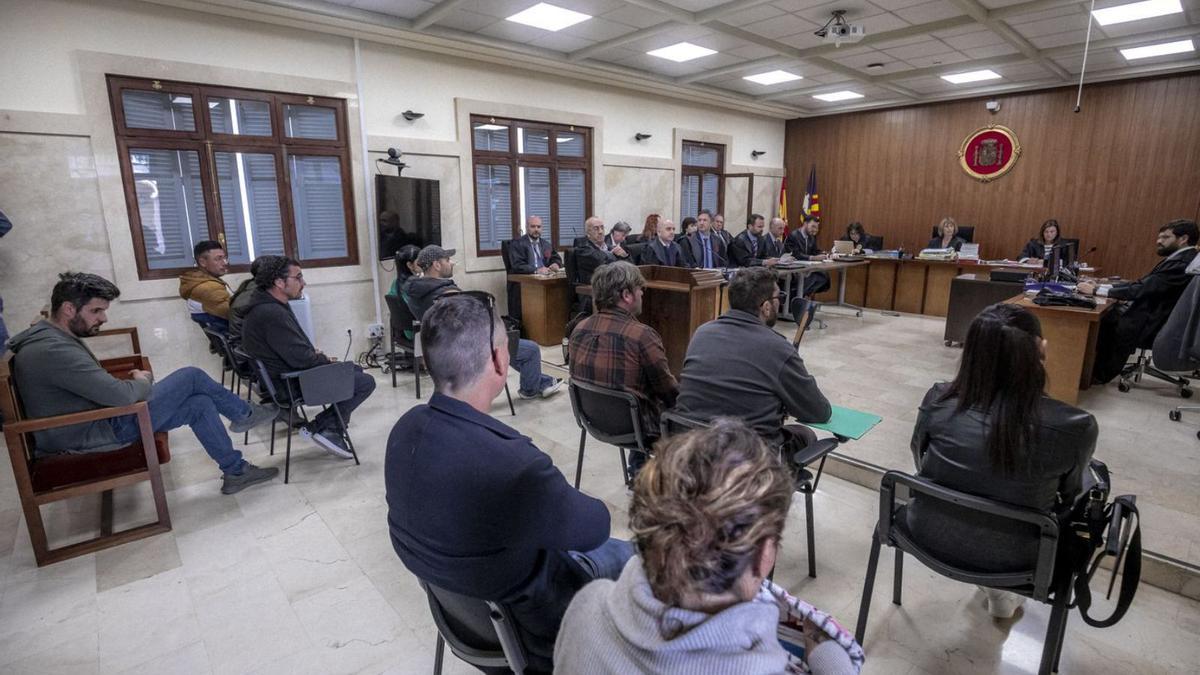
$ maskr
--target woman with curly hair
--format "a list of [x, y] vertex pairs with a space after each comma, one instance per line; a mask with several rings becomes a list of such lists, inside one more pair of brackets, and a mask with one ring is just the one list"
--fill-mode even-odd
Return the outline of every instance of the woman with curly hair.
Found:
[[[635, 480], [629, 519], [639, 554], [629, 561], [617, 581], [598, 580], [588, 584], [574, 598], [564, 618], [555, 647], [555, 671], [566, 673], [789, 673], [799, 666], [776, 637], [783, 608], [765, 579], [773, 567], [794, 487], [778, 459], [753, 430], [737, 420], [717, 419], [713, 427], [673, 436], [663, 442]], [[805, 629], [806, 661], [814, 674], [840, 674], [856, 672], [845, 648], [809, 623]]]

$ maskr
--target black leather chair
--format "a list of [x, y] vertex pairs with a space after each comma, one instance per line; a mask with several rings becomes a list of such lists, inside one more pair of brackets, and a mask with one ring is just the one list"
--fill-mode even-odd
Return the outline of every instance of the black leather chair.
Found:
[[884, 238], [881, 236], [867, 235], [866, 239], [864, 243], [864, 248], [876, 251], [884, 250]]
[[[246, 383], [246, 401], [251, 402], [257, 379], [254, 365], [248, 357], [237, 354], [231, 346], [227, 335], [203, 326], [204, 331], [211, 343], [219, 349], [225, 368], [231, 372], [231, 388], [235, 394], [240, 396], [242, 382]], [[244, 436], [244, 443], [248, 443], [248, 430]]]
[[[389, 327], [390, 331], [389, 350], [389, 367], [391, 371], [393, 389], [397, 386], [397, 346], [402, 356], [407, 355], [411, 358], [412, 370], [414, 375], [415, 393], [417, 399], [421, 399], [420, 386], [420, 375], [423, 363], [419, 338], [420, 323], [414, 315], [406, 302], [396, 295], [386, 294], [385, 298], [389, 311]], [[414, 337], [410, 340], [405, 334], [407, 330]]]
[[507, 275], [514, 274], [510, 255], [512, 240], [505, 240], [501, 242], [501, 254], [506, 276], [506, 295], [508, 311], [508, 316], [515, 319], [519, 325], [522, 318], [522, 314], [520, 284], [511, 281], [507, 281]]
[[[975, 229], [975, 226], [963, 225], [958, 227], [956, 235], [961, 238], [967, 243], [973, 243], [973, 237]], [[936, 225], [932, 227], [931, 238], [940, 238], [941, 236], [940, 227]]]
[[640, 401], [633, 393], [603, 387], [571, 379], [568, 389], [574, 416], [581, 430], [575, 484], [577, 490], [580, 484], [587, 436], [589, 433], [599, 441], [617, 446], [620, 452], [624, 480], [627, 485], [632, 481], [625, 450], [637, 450], [649, 455], [649, 438], [641, 423]]
[[[204, 322], [193, 319], [193, 322], [201, 328], [209, 344], [209, 352], [221, 358], [221, 385], [229, 387], [234, 392], [235, 383], [234, 363], [226, 356], [224, 344], [228, 341], [225, 333], [214, 329]], [[226, 385], [226, 373], [230, 374], [230, 382]]]
[[453, 654], [470, 665], [483, 669], [508, 669], [519, 675], [528, 671], [528, 659], [519, 637], [511, 614], [503, 604], [471, 598], [436, 587], [421, 580], [420, 587], [425, 591], [438, 634], [433, 675], [442, 675], [444, 652], [447, 643]]
[[[873, 538], [855, 635], [858, 642], [863, 645], [881, 544], [895, 548], [893, 604], [901, 605], [903, 557], [907, 552], [936, 573], [959, 582], [1014, 592], [1052, 606], [1039, 671], [1042, 675], [1057, 671], [1065, 635], [1071, 591], [1075, 577], [1074, 570], [1064, 569], [1056, 575], [1060, 533], [1058, 521], [1052, 516], [1036, 510], [1014, 506], [949, 489], [924, 479], [895, 471], [888, 471], [881, 481], [879, 519]], [[1040, 531], [1036, 567], [1007, 573], [986, 573], [954, 566], [940, 560], [913, 540], [907, 528], [905, 517], [906, 505], [897, 505], [897, 485], [919, 494], [921, 499], [939, 500], [984, 514], [994, 521], [1015, 521], [1036, 527]]]
[[[360, 464], [345, 421], [335, 404], [347, 400], [353, 396], [354, 365], [348, 362], [334, 362], [306, 370], [285, 373], [281, 376], [287, 391], [280, 392], [275, 385], [264, 363], [259, 359], [253, 359], [261, 388], [280, 410], [287, 410], [285, 465], [285, 485], [290, 480], [290, 458], [292, 433], [297, 414], [306, 424], [309, 420], [303, 406], [309, 405], [326, 407], [333, 406], [340, 432], [345, 440], [356, 464]], [[274, 455], [275, 429], [278, 419], [272, 420], [270, 447], [270, 454]]]

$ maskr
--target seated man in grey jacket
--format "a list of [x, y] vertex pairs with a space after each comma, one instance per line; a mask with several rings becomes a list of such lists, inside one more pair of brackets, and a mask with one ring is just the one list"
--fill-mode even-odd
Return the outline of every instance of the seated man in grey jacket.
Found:
[[[160, 432], [188, 425], [224, 475], [222, 493], [230, 495], [248, 486], [271, 479], [278, 473], [278, 468], [259, 468], [244, 460], [223, 427], [220, 416], [230, 420], [229, 430], [238, 434], [275, 418], [276, 408], [247, 403], [223, 387], [198, 368], [190, 367], [175, 371], [156, 384], [150, 372], [135, 369], [127, 381], [110, 376], [80, 338], [96, 335], [107, 320], [106, 311], [120, 292], [114, 284], [92, 273], [63, 273], [52, 291], [51, 316], [12, 338], [15, 377], [27, 415], [34, 418], [60, 415], [147, 401], [153, 430]], [[128, 415], [34, 433], [37, 454], [96, 453], [114, 450], [138, 441], [140, 434], [135, 415]]]
[[729, 286], [730, 310], [716, 320], [705, 324], [696, 331], [687, 351], [681, 375], [676, 410], [689, 417], [703, 421], [728, 416], [742, 419], [774, 447], [786, 446], [788, 457], [816, 440], [814, 432], [802, 425], [784, 425], [785, 415], [791, 415], [801, 422], [815, 423], [828, 421], [832, 413], [830, 404], [806, 369], [801, 358], [785, 337], [772, 330], [780, 307], [775, 273], [766, 267], [749, 267], [738, 271]]

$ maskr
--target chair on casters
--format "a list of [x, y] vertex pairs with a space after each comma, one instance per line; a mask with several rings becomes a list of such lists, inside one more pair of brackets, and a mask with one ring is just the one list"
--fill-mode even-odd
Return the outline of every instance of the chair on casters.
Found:
[[[890, 470], [881, 481], [879, 519], [873, 536], [865, 582], [855, 634], [857, 641], [863, 645], [881, 544], [895, 548], [893, 604], [901, 605], [903, 556], [908, 553], [938, 574], [960, 582], [1013, 592], [1051, 605], [1052, 609], [1043, 649], [1039, 674], [1057, 672], [1065, 636], [1071, 591], [1076, 574], [1073, 569], [1055, 577], [1060, 534], [1058, 522], [1053, 516], [1037, 510], [1014, 506], [945, 488], [925, 479]], [[1039, 529], [1038, 555], [1035, 568], [1003, 573], [985, 573], [957, 567], [942, 561], [915, 542], [908, 531], [905, 519], [907, 505], [896, 505], [896, 485], [904, 486], [912, 493], [919, 493], [922, 499], [939, 500], [1001, 520], [1024, 523]]]
[[1119, 377], [1118, 390], [1124, 394], [1131, 390], [1132, 384], [1140, 382], [1143, 376], [1150, 376], [1176, 386], [1180, 397], [1185, 399], [1191, 398], [1193, 391], [1190, 387], [1190, 381], [1183, 377], [1172, 375], [1152, 365], [1151, 358], [1146, 347], [1139, 349], [1137, 358], [1135, 362], [1127, 364], [1122, 370]]
[[[416, 398], [420, 400], [420, 375], [423, 359], [420, 341], [420, 322], [413, 314], [410, 307], [400, 296], [386, 293], [385, 300], [389, 309], [390, 338], [389, 343], [389, 367], [391, 371], [393, 389], [398, 385], [396, 375], [397, 369], [396, 350], [398, 346], [401, 353], [411, 356]], [[405, 332], [411, 333], [413, 337], [409, 339]]]
[[447, 643], [454, 655], [471, 665], [481, 668], [507, 668], [518, 675], [524, 673], [528, 667], [528, 661], [511, 614], [503, 604], [459, 595], [420, 581], [421, 588], [425, 591], [438, 634], [433, 675], [442, 675], [444, 652]]
[[574, 486], [578, 489], [581, 479], [586, 440], [589, 433], [599, 441], [617, 446], [620, 452], [623, 474], [626, 485], [630, 484], [631, 478], [625, 449], [640, 451], [644, 454], [649, 455], [648, 438], [641, 424], [640, 402], [633, 393], [603, 387], [571, 379], [569, 383], [569, 395], [576, 421], [581, 430], [579, 452]]
[[[290, 458], [292, 435], [297, 412], [306, 424], [309, 420], [304, 405], [333, 407], [341, 435], [345, 440], [356, 464], [360, 464], [345, 421], [336, 405], [352, 397], [354, 388], [354, 365], [348, 362], [334, 362], [306, 370], [286, 373], [281, 376], [286, 388], [286, 393], [280, 392], [275, 385], [264, 363], [259, 358], [254, 361], [262, 388], [279, 409], [288, 411], [285, 459], [285, 485], [290, 480]], [[271, 430], [270, 455], [274, 454], [276, 420], [272, 420]]]

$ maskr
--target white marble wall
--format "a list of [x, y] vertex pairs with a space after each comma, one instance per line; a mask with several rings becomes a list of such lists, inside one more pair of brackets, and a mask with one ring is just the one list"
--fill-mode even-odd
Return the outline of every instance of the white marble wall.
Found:
[[604, 167], [604, 200], [597, 212], [603, 214], [609, 227], [617, 221], [624, 221], [630, 224], [635, 232], [641, 231], [646, 215], [653, 213], [676, 219], [677, 208], [671, 206], [676, 173], [668, 169], [609, 165]]

